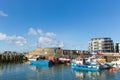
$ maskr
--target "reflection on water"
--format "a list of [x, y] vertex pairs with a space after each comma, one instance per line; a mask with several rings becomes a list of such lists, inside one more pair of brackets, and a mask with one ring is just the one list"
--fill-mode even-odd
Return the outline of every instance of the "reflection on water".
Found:
[[16, 66], [22, 65], [19, 63], [20, 64], [15, 63], [11, 64], [11, 63], [7, 64], [0, 64], [0, 75], [4, 74], [5, 73], [18, 72], [19, 72], [20, 68]]
[[77, 71], [73, 70], [72, 69], [73, 73], [75, 73], [76, 78], [83, 79], [87, 79], [87, 78], [92, 80], [97, 79], [100, 75], [101, 77], [100, 72], [96, 72], [84, 71]]
[[76, 80], [74, 78], [76, 77], [72, 75], [71, 76], [71, 71], [70, 66], [62, 65], [48, 66], [42, 66], [34, 65], [30, 65], [29, 68], [34, 71], [38, 74], [39, 74], [40, 79], [43, 80]]
[[72, 71], [75, 75], [77, 79], [84, 80], [120, 80], [120, 71], [116, 71], [112, 73], [109, 72], [109, 70], [103, 70], [96, 72], [84, 71], [80, 71], [72, 70]]
[[[24, 64], [18, 63], [10, 63], [8, 64], [0, 64], [0, 80], [19, 80], [26, 79], [26, 77], [21, 77], [24, 76], [20, 74], [25, 74], [23, 73], [27, 72], [27, 70]], [[23, 68], [23, 66], [24, 66], [24, 67]]]
[[29, 67], [31, 70], [39, 72], [44, 71], [49, 69], [49, 66], [45, 65], [46, 66], [38, 65], [34, 65], [32, 63]]
[[83, 71], [78, 71], [72, 70], [70, 66], [64, 65], [47, 66], [42, 66], [34, 65], [24, 64], [24, 63], [22, 64], [0, 64], [0, 80], [120, 80], [120, 71], [116, 71], [112, 73], [109, 72], [109, 70], [104, 70], [96, 72], [91, 72], [85, 71], [87, 72]]

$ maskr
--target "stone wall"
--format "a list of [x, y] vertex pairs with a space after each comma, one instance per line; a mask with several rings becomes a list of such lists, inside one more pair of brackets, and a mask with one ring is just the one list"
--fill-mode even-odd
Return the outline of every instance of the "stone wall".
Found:
[[26, 57], [31, 58], [36, 55], [41, 55], [47, 57], [45, 58], [57, 56], [62, 56], [62, 49], [56, 48], [38, 48], [33, 51], [28, 53], [28, 55], [26, 55]]

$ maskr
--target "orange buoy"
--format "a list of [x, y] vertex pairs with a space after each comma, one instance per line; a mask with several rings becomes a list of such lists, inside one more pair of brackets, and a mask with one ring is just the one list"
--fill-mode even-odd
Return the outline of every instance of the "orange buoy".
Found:
[[113, 73], [114, 71], [113, 67], [112, 69], [109, 70], [110, 73]]

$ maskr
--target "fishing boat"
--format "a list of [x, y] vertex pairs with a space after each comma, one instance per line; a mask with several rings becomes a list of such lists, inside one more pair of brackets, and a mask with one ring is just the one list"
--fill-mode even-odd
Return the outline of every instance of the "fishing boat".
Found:
[[49, 65], [49, 60], [35, 60], [37, 61], [33, 60], [29, 60], [30, 62], [30, 64], [37, 65]]
[[38, 56], [30, 59], [29, 60], [30, 64], [35, 65], [47, 65], [48, 66], [49, 64], [49, 60], [46, 60], [45, 57]]
[[113, 64], [113, 68], [120, 68], [120, 59], [119, 57], [116, 61], [112, 61], [111, 64]]
[[59, 59], [59, 63], [67, 63], [65, 64], [70, 63], [70, 59], [64, 58], [59, 58], [58, 61]]
[[87, 59], [81, 59], [83, 58], [79, 59], [76, 59], [71, 62], [71, 65], [72, 69], [86, 71], [98, 71], [99, 70], [99, 66], [93, 59], [93, 63], [91, 60], [90, 64], [88, 58], [87, 60], [87, 64], [85, 60]]
[[104, 59], [103, 56], [98, 56], [100, 57], [97, 56], [96, 58], [96, 55], [91, 56], [93, 57], [89, 57], [89, 62], [91, 62], [90, 59], [93, 59], [95, 63], [97, 63], [99, 65], [99, 69], [108, 69], [112, 68], [112, 64], [111, 64], [107, 62], [106, 61], [105, 57]]
[[103, 63], [99, 63], [99, 68], [102, 69], [108, 69], [112, 68], [113, 65], [109, 63], [105, 62], [101, 62]]
[[102, 69], [108, 69], [112, 68], [113, 65], [110, 63], [106, 62], [106, 59], [102, 58], [98, 58], [100, 59], [97, 59], [97, 61], [99, 64], [99, 68]]

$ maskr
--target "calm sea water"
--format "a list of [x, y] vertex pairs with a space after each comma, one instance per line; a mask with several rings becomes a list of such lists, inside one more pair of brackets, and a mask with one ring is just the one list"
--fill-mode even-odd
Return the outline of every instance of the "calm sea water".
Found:
[[111, 73], [107, 70], [103, 70], [98, 72], [88, 72], [76, 71], [72, 70], [70, 66], [66, 65], [59, 65], [48, 67], [30, 65], [28, 64], [23, 63], [21, 64], [0, 64], [0, 80], [120, 80], [120, 71], [118, 71]]

